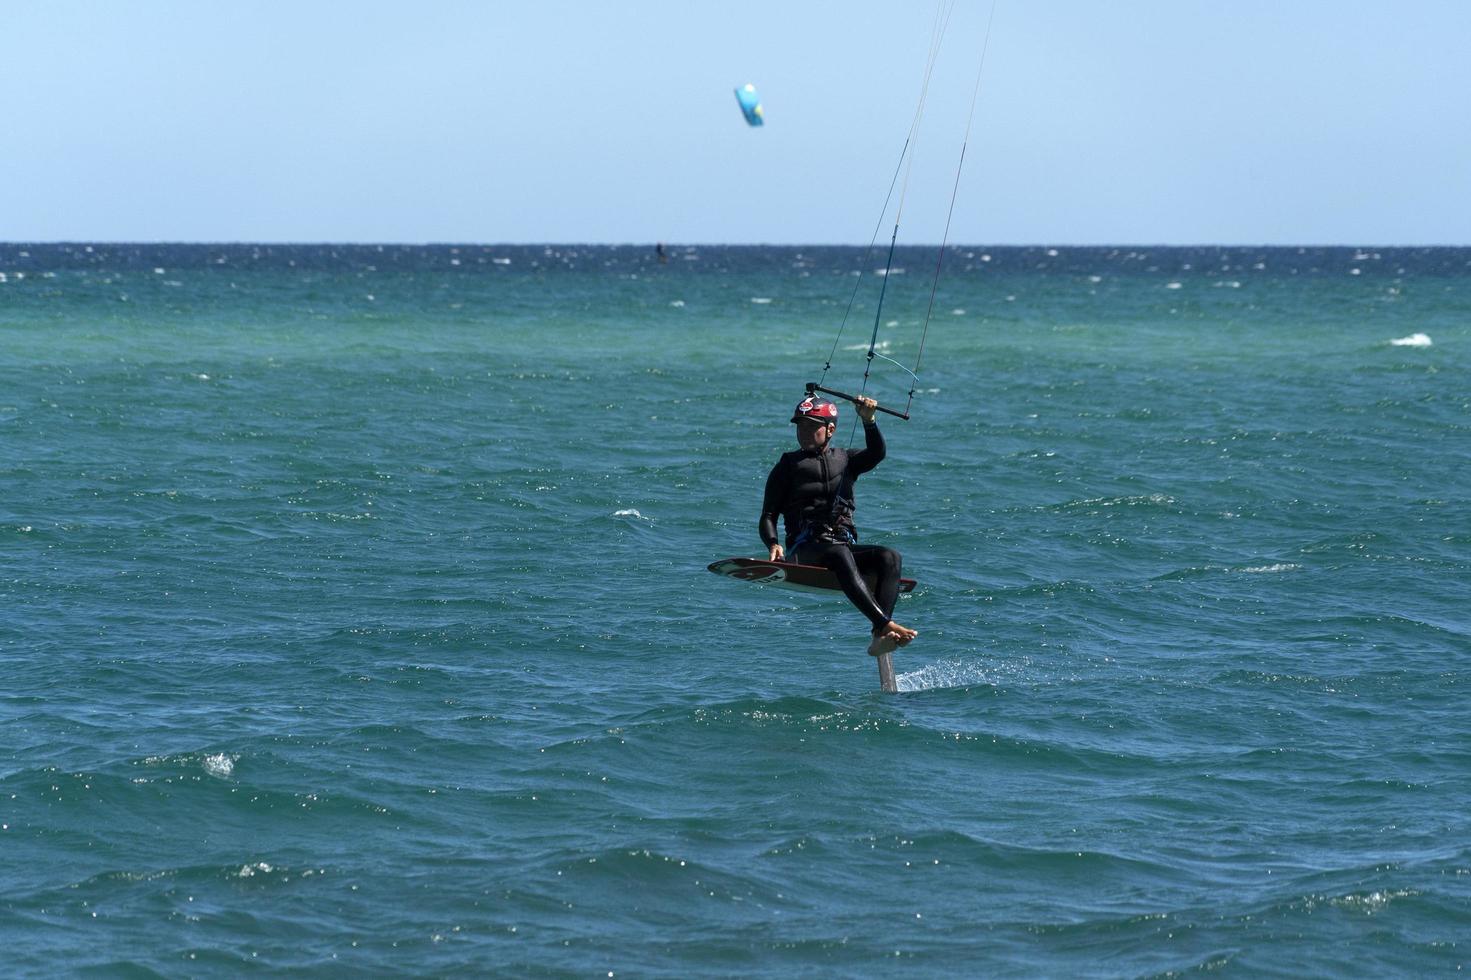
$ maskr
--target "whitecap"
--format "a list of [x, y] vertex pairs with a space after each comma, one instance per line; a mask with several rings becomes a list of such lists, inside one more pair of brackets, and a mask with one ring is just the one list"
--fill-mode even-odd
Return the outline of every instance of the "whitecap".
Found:
[[951, 310], [951, 314], [957, 316], [961, 316], [965, 315], [967, 311], [962, 308], [956, 308]]
[[243, 865], [237, 874], [240, 877], [251, 877], [258, 873], [267, 874], [274, 870], [272, 866], [266, 862], [255, 862], [257, 863]]
[[646, 521], [651, 521], [651, 519], [644, 516], [637, 509], [629, 508], [616, 510], [612, 516], [617, 517], [630, 517]]
[[204, 756], [202, 762], [203, 768], [207, 774], [221, 778], [227, 778], [233, 774], [235, 758], [223, 753]]
[[512, 260], [509, 258], [492, 258], [493, 264], [498, 265], [506, 266], [510, 265]]
[[1418, 891], [1406, 889], [1385, 891], [1376, 891], [1364, 894], [1349, 894], [1329, 899], [1329, 903], [1334, 906], [1370, 915], [1382, 910], [1394, 900], [1420, 895]]
[[1390, 344], [1396, 346], [1421, 347], [1427, 347], [1432, 346], [1432, 340], [1428, 335], [1422, 332], [1418, 332], [1408, 336], [1391, 340]]
[[[1147, 495], [1136, 495], [1120, 497], [1099, 497], [1070, 501], [1059, 506], [1070, 509], [1097, 507], [1136, 506], [1147, 504], [1159, 506], [1169, 506], [1177, 503], [1174, 497], [1161, 493], [1155, 493]], [[1055, 453], [1049, 452], [1044, 455], [1050, 458]]]
[[1177, 290], [1182, 288], [1182, 283], [1178, 281], [1173, 281], [1166, 284], [1164, 288], [1171, 290]]
[[1279, 573], [1299, 570], [1303, 567], [1299, 564], [1289, 563], [1276, 563], [1270, 565], [1246, 567], [1240, 569], [1241, 572], [1251, 574], [1266, 574]]
[[770, 304], [773, 300], [768, 297], [753, 297], [749, 300], [752, 304], [763, 305]]
[[686, 306], [685, 301], [678, 299], [671, 301], [669, 305], [676, 308], [682, 308]]

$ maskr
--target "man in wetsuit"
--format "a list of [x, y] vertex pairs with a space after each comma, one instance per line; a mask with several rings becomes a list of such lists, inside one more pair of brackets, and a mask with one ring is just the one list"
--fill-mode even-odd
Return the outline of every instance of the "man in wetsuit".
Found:
[[[791, 421], [796, 425], [799, 450], [783, 454], [772, 469], [766, 483], [759, 527], [760, 538], [768, 546], [771, 561], [788, 560], [827, 567], [835, 574], [847, 598], [872, 621], [872, 639], [868, 652], [876, 657], [908, 643], [918, 634], [891, 619], [897, 597], [902, 560], [898, 553], [886, 547], [858, 544], [852, 517], [854, 510], [854, 480], [885, 459], [885, 442], [875, 422], [876, 401], [865, 397], [857, 402], [857, 412], [864, 425], [865, 447], [853, 452], [831, 445], [839, 413], [836, 404], [809, 395], [796, 408]], [[777, 539], [776, 520], [780, 515], [787, 531], [785, 548]], [[862, 578], [865, 573], [875, 575], [876, 587], [871, 593]]]

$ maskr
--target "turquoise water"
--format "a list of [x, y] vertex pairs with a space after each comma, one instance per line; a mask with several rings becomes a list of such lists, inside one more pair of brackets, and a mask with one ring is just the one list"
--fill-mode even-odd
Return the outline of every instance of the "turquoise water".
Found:
[[[902, 694], [881, 695], [862, 617], [838, 602], [714, 578], [706, 562], [761, 551], [755, 528], [766, 469], [793, 441], [786, 414], [825, 362], [859, 270], [881, 265], [858, 249], [673, 248], [665, 265], [648, 248], [67, 246], [0, 246], [0, 731], [0, 927], [12, 974], [232, 975], [242, 970], [581, 976], [1141, 975], [1221, 968], [1237, 974], [1426, 974], [1464, 967], [1471, 900], [1471, 629], [1466, 584], [1471, 565], [1471, 249], [954, 249], [946, 259], [910, 422], [884, 419], [890, 458], [857, 486], [863, 538], [897, 547], [920, 585], [895, 616], [921, 634], [896, 660]], [[934, 253], [901, 249], [879, 328], [880, 351], [908, 365], [917, 353]], [[879, 277], [864, 276], [827, 383], [859, 387]], [[902, 405], [908, 379], [881, 360], [869, 390]]]

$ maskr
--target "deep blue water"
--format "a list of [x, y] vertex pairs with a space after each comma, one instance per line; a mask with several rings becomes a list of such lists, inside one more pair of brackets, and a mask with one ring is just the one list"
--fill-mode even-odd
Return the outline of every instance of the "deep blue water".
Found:
[[[1471, 249], [953, 248], [945, 257], [909, 422], [883, 420], [890, 458], [857, 486], [863, 539], [898, 547], [919, 587], [895, 615], [922, 635], [897, 658], [902, 694], [880, 694], [863, 619], [843, 603], [714, 578], [706, 562], [762, 550], [754, 531], [766, 469], [793, 440], [787, 414], [827, 359], [856, 283], [858, 294], [826, 382], [860, 387], [882, 262], [855, 248], [671, 247], [665, 264], [647, 247], [101, 246], [0, 244], [0, 926], [11, 974], [231, 975], [246, 970], [526, 976], [1143, 975], [1216, 969], [1245, 974], [1434, 974], [1464, 967], [1471, 910], [1471, 629], [1466, 584], [1471, 565]], [[878, 327], [879, 351], [908, 366], [918, 352], [936, 254], [901, 248]], [[909, 379], [880, 359], [868, 390], [902, 406]]]

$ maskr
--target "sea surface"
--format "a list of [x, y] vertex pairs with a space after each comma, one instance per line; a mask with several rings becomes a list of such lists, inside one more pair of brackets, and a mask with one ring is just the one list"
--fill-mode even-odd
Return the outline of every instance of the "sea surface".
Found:
[[[0, 246], [0, 923], [4, 975], [231, 976], [281, 973], [607, 977], [1442, 975], [1465, 968], [1471, 948], [1471, 249], [951, 247], [931, 305], [935, 249], [900, 247], [891, 272], [861, 248], [654, 247], [9, 245]], [[709, 561], [763, 552], [755, 530], [766, 471], [794, 443], [789, 410], [817, 379], [901, 409], [914, 387], [910, 421], [881, 417], [890, 456], [857, 484], [862, 540], [896, 547], [919, 586], [895, 614], [920, 637], [895, 657], [901, 694], [881, 694], [864, 619], [844, 602], [711, 576]]]

